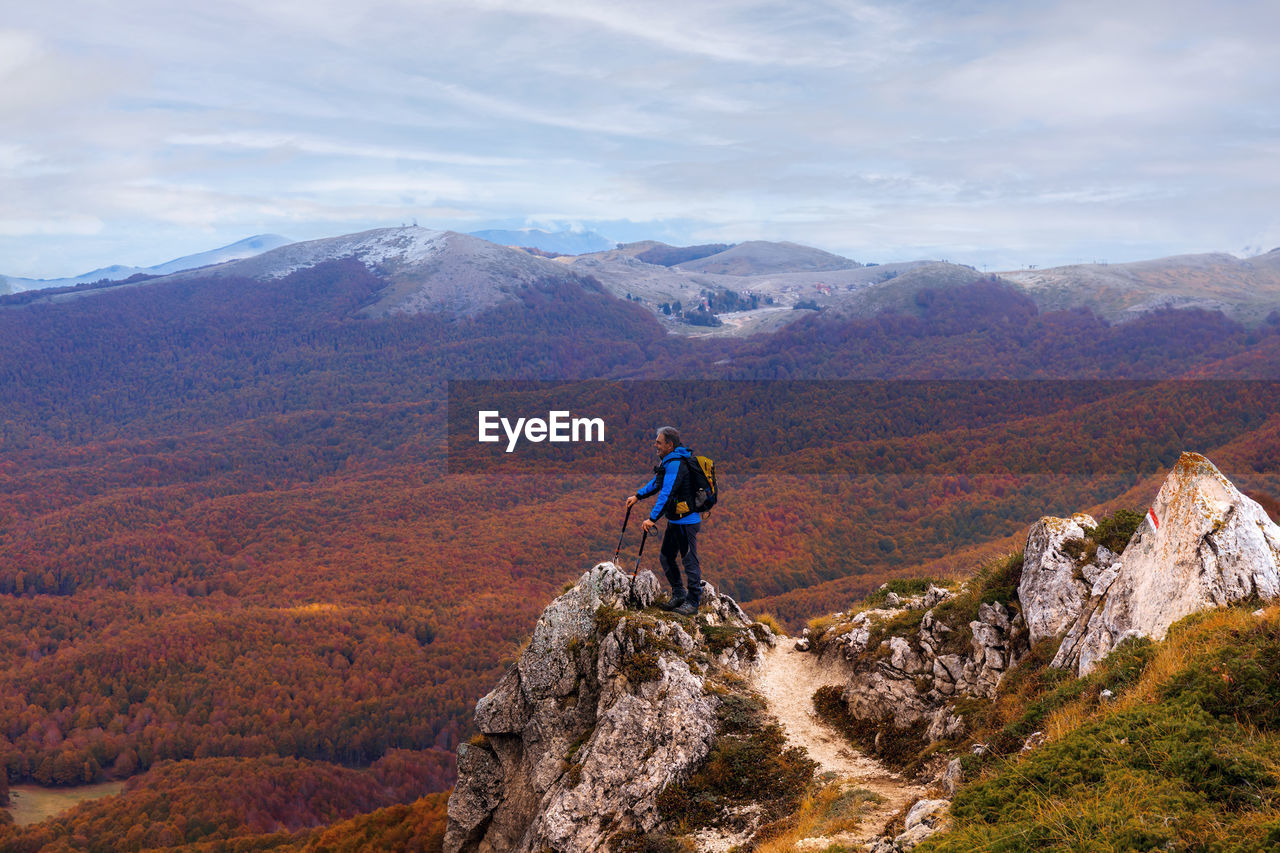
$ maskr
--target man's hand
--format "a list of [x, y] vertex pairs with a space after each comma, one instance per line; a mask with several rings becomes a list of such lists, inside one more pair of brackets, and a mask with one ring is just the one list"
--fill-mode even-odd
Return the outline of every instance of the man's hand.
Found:
[[645, 532], [649, 532], [657, 527], [657, 523], [651, 519], [645, 519], [642, 525], [642, 530]]
[[625, 503], [625, 508], [629, 510], [639, 499], [636, 495], [632, 494], [633, 495], [628, 496]]

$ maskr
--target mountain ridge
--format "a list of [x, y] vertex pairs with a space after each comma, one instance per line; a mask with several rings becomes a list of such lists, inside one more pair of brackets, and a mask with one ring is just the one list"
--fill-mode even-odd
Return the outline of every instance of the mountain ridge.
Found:
[[[106, 272], [114, 281], [142, 273], [159, 281], [242, 276], [269, 281], [322, 261], [352, 257], [388, 281], [388, 290], [366, 309], [367, 316], [433, 311], [467, 316], [509, 299], [514, 289], [540, 278], [561, 279], [567, 271], [596, 279], [612, 295], [644, 306], [668, 332], [688, 336], [742, 337], [773, 332], [804, 317], [804, 308], [866, 318], [887, 311], [918, 316], [922, 291], [943, 291], [987, 279], [1002, 282], [1030, 298], [1041, 312], [1086, 309], [1111, 323], [1125, 323], [1164, 309], [1206, 309], [1256, 328], [1280, 317], [1280, 249], [1242, 260], [1224, 253], [1185, 255], [1120, 264], [1085, 264], [987, 274], [965, 265], [929, 260], [867, 265], [801, 244], [763, 241], [683, 247], [648, 240], [549, 259], [473, 236], [406, 225], [276, 246], [260, 242], [249, 257], [223, 260], [217, 254], [261, 239], [255, 238], [214, 251], [147, 268], [111, 267], [73, 279], [39, 282], [42, 290], [100, 280]], [[16, 290], [25, 279], [0, 280], [0, 286]], [[175, 267], [199, 262], [202, 267], [174, 272]]]

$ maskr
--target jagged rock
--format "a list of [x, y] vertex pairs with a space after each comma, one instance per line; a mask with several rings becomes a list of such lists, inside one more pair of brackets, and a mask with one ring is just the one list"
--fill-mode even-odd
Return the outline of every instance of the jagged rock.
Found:
[[501, 801], [503, 796], [502, 777], [497, 759], [490, 750], [462, 743], [457, 752], [458, 783], [449, 803], [449, 831], [460, 837], [468, 839], [488, 821], [493, 811]]
[[951, 702], [960, 697], [993, 698], [1003, 673], [1016, 664], [1027, 651], [1025, 624], [1021, 613], [998, 603], [981, 603], [977, 619], [967, 624], [972, 636], [966, 653], [940, 652], [960, 626], [950, 626], [937, 619], [932, 608], [924, 613], [915, 637], [892, 636], [880, 642], [878, 649], [868, 648], [876, 624], [924, 602], [942, 603], [953, 594], [935, 587], [898, 610], [878, 609], [857, 613], [843, 629], [844, 633], [828, 643], [824, 654], [837, 654], [853, 667], [840, 697], [849, 713], [856, 718], [888, 724], [902, 731], [919, 725], [921, 735], [931, 742], [960, 735], [964, 730], [964, 719], [952, 711]]
[[917, 802], [910, 808], [904, 821], [904, 831], [892, 839], [883, 838], [870, 848], [871, 853], [899, 853], [913, 849], [930, 836], [947, 828], [949, 821], [948, 812], [951, 801], [944, 799], [924, 799]]
[[900, 850], [911, 850], [925, 839], [946, 827], [950, 801], [945, 799], [927, 799], [916, 802], [909, 811], [904, 821], [904, 832], [894, 839], [895, 847]]
[[530, 699], [567, 695], [575, 689], [578, 674], [565, 648], [575, 638], [580, 640], [590, 633], [597, 610], [602, 605], [624, 607], [629, 601], [639, 607], [649, 606], [655, 601], [659, 589], [657, 580], [651, 572], [640, 573], [633, 579], [611, 563], [601, 563], [584, 575], [573, 589], [553, 601], [538, 618], [527, 653], [521, 655], [518, 664], [521, 686]]
[[732, 597], [717, 593], [711, 583], [701, 582], [702, 594], [699, 616], [712, 625], [729, 624], [751, 624], [751, 620]]
[[957, 758], [951, 760], [948, 764], [946, 769], [938, 781], [939, 787], [948, 798], [953, 797], [963, 779], [963, 771], [961, 759]]
[[925, 671], [924, 663], [920, 655], [916, 652], [905, 638], [895, 636], [889, 638], [888, 643], [890, 653], [888, 666], [901, 673], [912, 675], [921, 673]]
[[1172, 623], [1192, 613], [1254, 597], [1269, 599], [1280, 593], [1280, 530], [1257, 503], [1241, 494], [1209, 460], [1196, 453], [1184, 453], [1164, 482], [1150, 510], [1111, 572], [1100, 574], [1093, 584], [1090, 599], [1069, 629], [1052, 665], [1075, 668], [1080, 676], [1089, 673], [1103, 657], [1127, 637], [1140, 636], [1161, 640]]
[[909, 809], [904, 821], [904, 829], [910, 830], [923, 824], [937, 825], [946, 812], [950, 805], [949, 799], [923, 799], [918, 801]]
[[938, 587], [931, 584], [922, 599], [921, 606], [927, 609], [932, 609], [942, 602], [952, 597], [955, 594], [944, 588]]
[[1020, 751], [1031, 751], [1043, 745], [1047, 739], [1043, 731], [1034, 731], [1025, 740], [1023, 745]]
[[925, 736], [928, 741], [933, 742], [961, 735], [965, 730], [965, 723], [963, 717], [955, 714], [950, 706], [945, 704], [935, 710], [925, 731]]
[[1046, 516], [1040, 519], [1029, 531], [1024, 552], [1024, 566], [1018, 589], [1018, 597], [1024, 612], [1032, 644], [1065, 631], [1075, 620], [1089, 595], [1089, 588], [1073, 557], [1063, 551], [1063, 544], [1068, 540], [1085, 538], [1085, 527], [1094, 528], [1098, 523], [1089, 515], [1077, 514], [1067, 519]]
[[[532, 853], [546, 849], [572, 853], [606, 849], [608, 837], [621, 830], [651, 831], [658, 823], [656, 796], [668, 783], [687, 774], [708, 754], [714, 740], [718, 697], [705, 689], [704, 661], [711, 658], [699, 632], [678, 618], [656, 618], [635, 610], [655, 601], [659, 583], [650, 572], [641, 572], [632, 584], [629, 574], [603, 562], [582, 576], [576, 585], [549, 605], [538, 620], [528, 647], [491, 693], [477, 703], [475, 722], [482, 736], [458, 748], [458, 782], [449, 801], [445, 851]], [[732, 599], [706, 586], [699, 623], [748, 627], [750, 622]], [[758, 662], [757, 632], [745, 631], [716, 657], [717, 665], [743, 671]]]
[[1098, 545], [1094, 560], [1081, 568], [1081, 572], [1084, 576], [1086, 581], [1093, 588], [1100, 588], [1105, 589], [1115, 577], [1119, 570], [1119, 556], [1102, 545]]
[[811, 646], [809, 639], [805, 637], [802, 637], [795, 642], [794, 646], [795, 650], [802, 652], [807, 652], [810, 650]]

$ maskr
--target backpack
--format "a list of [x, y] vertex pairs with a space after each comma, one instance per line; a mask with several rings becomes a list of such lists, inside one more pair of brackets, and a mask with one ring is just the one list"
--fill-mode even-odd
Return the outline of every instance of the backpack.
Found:
[[688, 493], [691, 497], [689, 503], [691, 512], [706, 512], [716, 505], [718, 498], [715, 464], [713, 460], [704, 456], [694, 456], [687, 460], [688, 480]]
[[[668, 519], [679, 519], [696, 512], [707, 512], [717, 503], [718, 495], [714, 460], [703, 456], [693, 456], [681, 459], [683, 476], [677, 475], [675, 487], [663, 513]], [[665, 467], [661, 463], [653, 469], [656, 475], [661, 476]]]

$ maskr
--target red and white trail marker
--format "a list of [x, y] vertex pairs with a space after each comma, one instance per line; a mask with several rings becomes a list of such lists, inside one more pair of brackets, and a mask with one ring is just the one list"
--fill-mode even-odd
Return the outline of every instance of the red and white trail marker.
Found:
[[1152, 506], [1148, 511], [1148, 515], [1156, 529], [1159, 529], [1159, 520]]

